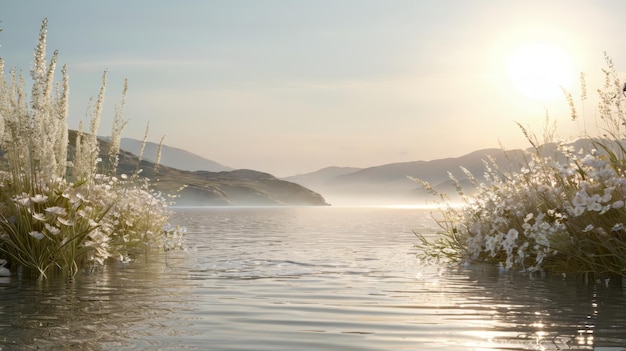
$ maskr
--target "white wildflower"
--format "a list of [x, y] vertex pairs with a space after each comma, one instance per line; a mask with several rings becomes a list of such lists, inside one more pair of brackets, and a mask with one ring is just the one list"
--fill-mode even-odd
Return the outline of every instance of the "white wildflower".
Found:
[[601, 211], [603, 207], [600, 203], [601, 197], [597, 194], [595, 194], [590, 197], [587, 198], [586, 206], [588, 210], [597, 212]]
[[607, 212], [611, 209], [611, 205], [606, 205], [605, 207], [604, 205], [601, 211], [599, 211], [600, 216], [601, 215]]
[[45, 215], [41, 213], [36, 212], [32, 214], [33, 219], [43, 222], [47, 220], [46, 219]]
[[496, 252], [495, 253], [497, 243], [494, 236], [489, 236], [485, 242], [485, 250], [490, 253], [491, 257], [495, 256]]
[[37, 194], [33, 197], [30, 197], [30, 200], [35, 203], [40, 204], [44, 203], [48, 200], [48, 196], [39, 194]]
[[60, 234], [60, 229], [47, 223], [44, 224], [46, 229], [50, 234], [55, 235], [55, 236]]
[[590, 211], [601, 212], [603, 210], [603, 206], [600, 203], [596, 202], [591, 204], [590, 203], [590, 207], [589, 205], [588, 208]]
[[519, 234], [517, 230], [514, 228], [513, 228], [509, 230], [506, 236], [506, 240], [510, 240], [513, 241], [517, 239]]
[[615, 209], [619, 209], [624, 207], [624, 201], [620, 200], [616, 201], [610, 206]]
[[573, 216], [576, 217], [581, 216], [585, 211], [585, 207], [581, 206], [576, 206], [573, 211]]
[[44, 210], [48, 213], [59, 216], [65, 216], [67, 215], [67, 211], [63, 208], [58, 206], [55, 206], [47, 208]]
[[29, 235], [38, 240], [42, 240], [45, 237], [44, 234], [38, 231], [33, 231], [29, 232]]
[[67, 219], [60, 217], [59, 218], [58, 216], [57, 221], [63, 225], [68, 226], [72, 226], [73, 224], [73, 222]]
[[573, 200], [572, 201], [572, 205], [575, 207], [579, 207], [586, 206], [588, 199], [589, 198], [587, 194], [583, 192], [580, 192], [576, 193]]
[[15, 203], [22, 206], [26, 206], [30, 204], [30, 197], [26, 196], [24, 197], [18, 197], [14, 198]]

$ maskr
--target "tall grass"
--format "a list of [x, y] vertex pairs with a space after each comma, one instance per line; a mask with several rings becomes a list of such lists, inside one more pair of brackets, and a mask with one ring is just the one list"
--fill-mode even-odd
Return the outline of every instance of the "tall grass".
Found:
[[120, 105], [116, 108], [107, 162], [102, 162], [97, 134], [102, 114], [106, 88], [106, 70], [102, 76], [102, 85], [93, 109], [89, 109], [90, 124], [89, 133], [84, 133], [80, 125], [73, 153], [69, 151], [67, 122], [69, 94], [69, 77], [65, 66], [61, 71], [61, 81], [57, 82], [54, 77], [58, 54], [56, 50], [48, 61], [46, 55], [47, 20], [43, 20], [30, 73], [32, 84], [28, 101], [25, 79], [12, 68], [7, 78], [4, 73], [4, 61], [0, 58], [0, 147], [2, 151], [0, 174], [0, 258], [5, 258], [14, 266], [44, 278], [52, 272], [61, 272], [73, 277], [81, 267], [102, 265], [111, 259], [125, 261], [148, 248], [173, 249], [181, 246], [184, 229], [166, 224], [170, 216], [165, 198], [152, 190], [150, 182], [138, 175], [116, 175], [120, 136], [128, 121], [123, 116], [127, 85], [125, 81]]
[[[423, 234], [416, 233], [420, 240], [418, 246], [422, 248], [421, 259], [450, 262], [486, 262], [500, 265], [505, 269], [514, 269], [532, 272], [545, 270], [559, 273], [600, 274], [626, 274], [626, 151], [624, 144], [626, 117], [624, 86], [618, 78], [611, 60], [607, 57], [607, 68], [603, 70], [606, 84], [598, 91], [599, 100], [597, 125], [601, 126], [597, 136], [584, 131], [585, 144], [569, 143], [557, 140], [553, 125], [547, 124], [542, 140], [526, 128], [519, 126], [532, 147], [520, 154], [511, 155], [511, 166], [504, 171], [492, 159], [485, 162], [484, 181], [479, 181], [472, 174], [466, 173], [474, 187], [469, 191], [462, 190], [455, 178], [461, 199], [461, 206], [452, 206], [445, 194], [439, 194], [425, 181], [415, 180], [436, 195], [445, 206], [434, 216], [441, 229], [441, 234], [436, 240], [427, 240]], [[577, 104], [570, 94], [565, 94], [571, 109], [572, 120], [580, 122]], [[582, 79], [581, 105], [586, 99], [586, 88]]]

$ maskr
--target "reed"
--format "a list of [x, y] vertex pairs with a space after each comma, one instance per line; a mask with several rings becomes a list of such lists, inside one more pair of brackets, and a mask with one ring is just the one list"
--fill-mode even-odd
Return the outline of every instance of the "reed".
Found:
[[182, 247], [184, 228], [170, 226], [166, 198], [151, 189], [151, 181], [139, 176], [140, 170], [134, 175], [117, 175], [117, 161], [121, 133], [128, 121], [122, 117], [127, 89], [126, 81], [122, 93], [122, 100], [115, 113], [112, 134], [112, 144], [108, 151], [108, 162], [101, 161], [97, 133], [103, 111], [107, 71], [102, 74], [102, 85], [93, 109], [87, 109], [90, 120], [89, 133], [83, 133], [81, 123], [78, 130], [73, 155], [69, 152], [67, 119], [69, 95], [69, 76], [64, 65], [60, 82], [56, 82], [54, 76], [58, 54], [56, 50], [49, 61], [46, 56], [47, 19], [42, 24], [31, 71], [30, 103], [27, 98], [25, 79], [14, 69], [10, 70], [8, 79], [4, 74], [4, 61], [0, 58], [0, 147], [3, 151], [0, 166], [0, 254], [14, 266], [44, 278], [57, 271], [72, 277], [83, 267], [95, 267], [113, 259], [125, 262], [149, 248], [170, 249]]

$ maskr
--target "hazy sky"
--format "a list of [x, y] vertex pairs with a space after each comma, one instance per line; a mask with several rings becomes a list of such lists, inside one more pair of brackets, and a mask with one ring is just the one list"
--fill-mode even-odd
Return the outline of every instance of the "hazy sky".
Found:
[[[70, 80], [70, 128], [77, 128], [79, 119], [84, 121], [89, 97], [98, 95], [101, 73], [108, 67], [107, 103], [99, 135], [109, 135], [114, 109], [120, 98], [124, 78], [128, 78], [129, 84], [125, 117], [131, 119], [123, 136], [141, 139], [150, 120], [150, 140], [156, 142], [165, 134], [165, 145], [180, 147], [233, 168], [248, 168], [285, 176], [313, 171], [328, 166], [368, 167], [390, 163], [460, 156], [477, 149], [502, 145], [508, 149], [528, 146], [514, 121], [541, 131], [546, 109], [560, 125], [562, 137], [571, 137], [578, 126], [571, 122], [563, 98], [529, 97], [523, 94], [533, 82], [548, 74], [536, 67], [541, 76], [524, 83], [532, 73], [522, 66], [536, 58], [522, 54], [529, 47], [546, 46], [546, 52], [558, 51], [563, 59], [545, 58], [572, 73], [574, 84], [580, 71], [587, 72], [591, 92], [600, 86], [594, 80], [604, 66], [603, 51], [609, 53], [619, 71], [626, 65], [624, 1], [470, 1], [318, 0], [138, 1], [118, 0], [24, 1], [0, 1], [0, 54], [8, 68], [17, 66], [27, 76], [42, 19], [48, 17], [48, 52], [59, 49], [59, 63], [68, 65]], [[594, 104], [585, 111], [593, 117]]]

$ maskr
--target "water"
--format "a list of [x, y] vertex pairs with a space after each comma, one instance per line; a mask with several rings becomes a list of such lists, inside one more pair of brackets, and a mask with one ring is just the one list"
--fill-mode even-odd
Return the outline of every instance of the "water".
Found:
[[15, 276], [0, 279], [0, 350], [481, 350], [626, 350], [626, 288], [621, 281], [582, 282], [571, 277], [553, 276], [530, 276], [520, 273], [502, 272], [491, 266], [470, 266], [451, 269], [420, 265], [415, 259], [413, 228], [430, 234], [435, 231], [427, 211], [403, 208], [226, 208], [180, 209], [172, 221], [188, 226], [187, 251], [152, 254], [148, 258], [79, 274], [73, 283], [60, 278], [41, 282]]

